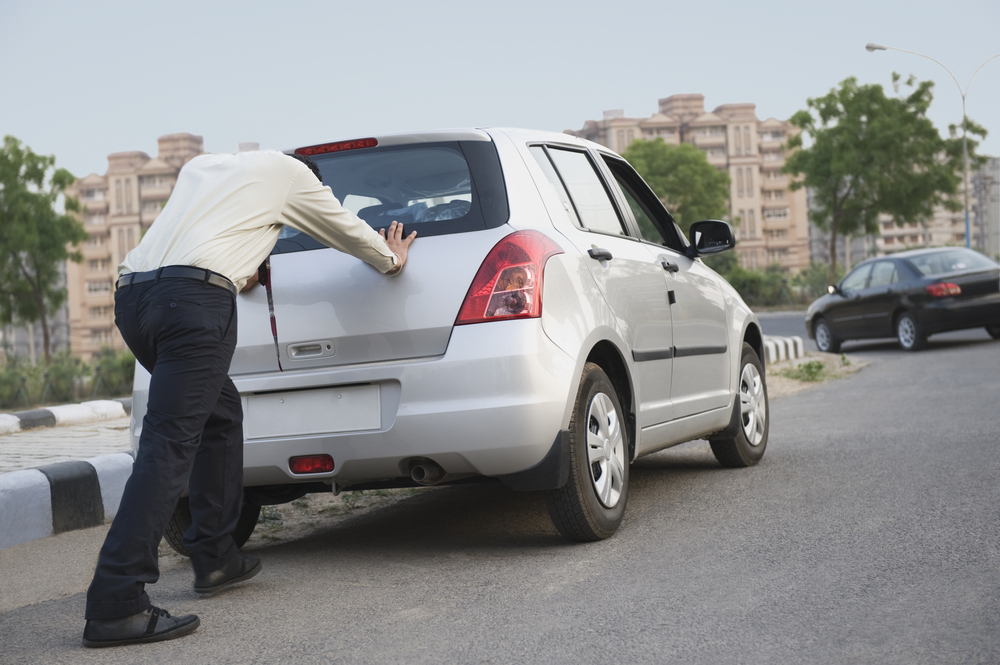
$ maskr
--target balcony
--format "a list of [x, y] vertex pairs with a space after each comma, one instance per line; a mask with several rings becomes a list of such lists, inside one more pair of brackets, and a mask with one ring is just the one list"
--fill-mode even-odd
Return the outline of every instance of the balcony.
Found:
[[700, 148], [723, 147], [726, 145], [726, 137], [725, 133], [720, 133], [718, 134], [695, 134], [693, 138], [696, 146]]
[[98, 259], [110, 258], [111, 253], [109, 247], [106, 245], [89, 245], [85, 244], [79, 247], [85, 262], [94, 259]]

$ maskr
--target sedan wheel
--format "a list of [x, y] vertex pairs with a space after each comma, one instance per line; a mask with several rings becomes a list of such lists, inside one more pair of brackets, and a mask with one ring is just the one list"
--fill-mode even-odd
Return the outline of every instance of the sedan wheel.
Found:
[[561, 534], [573, 540], [584, 542], [608, 538], [617, 530], [623, 517], [628, 493], [629, 463], [628, 432], [615, 388], [603, 370], [595, 363], [586, 363], [570, 427], [570, 468], [569, 479], [564, 487], [547, 492], [545, 498], [550, 517]]
[[814, 337], [818, 348], [821, 352], [828, 353], [836, 353], [840, 350], [841, 341], [837, 339], [825, 318], [819, 318], [814, 325]]
[[756, 464], [763, 457], [766, 447], [769, 429], [769, 406], [763, 368], [755, 351], [749, 344], [744, 342], [741, 361], [738, 401], [734, 406], [733, 418], [726, 430], [709, 439], [713, 454], [722, 466], [733, 468], [746, 467]]
[[921, 328], [910, 313], [904, 313], [897, 319], [896, 329], [898, 342], [903, 349], [907, 351], [916, 351], [922, 349], [926, 344], [926, 336]]

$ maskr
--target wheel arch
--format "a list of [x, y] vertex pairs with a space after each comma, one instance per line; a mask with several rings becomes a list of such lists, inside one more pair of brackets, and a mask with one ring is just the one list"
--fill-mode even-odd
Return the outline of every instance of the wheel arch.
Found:
[[632, 386], [632, 380], [627, 363], [617, 347], [611, 342], [607, 340], [601, 340], [594, 345], [588, 354], [586, 362], [592, 362], [600, 366], [607, 375], [618, 392], [618, 397], [623, 409], [627, 415], [627, 422], [629, 441], [629, 460], [635, 459], [636, 431], [636, 419], [634, 393]]
[[754, 350], [758, 357], [762, 366], [765, 366], [765, 356], [763, 344], [763, 337], [761, 329], [754, 321], [748, 323], [743, 335], [743, 342], [748, 343]]

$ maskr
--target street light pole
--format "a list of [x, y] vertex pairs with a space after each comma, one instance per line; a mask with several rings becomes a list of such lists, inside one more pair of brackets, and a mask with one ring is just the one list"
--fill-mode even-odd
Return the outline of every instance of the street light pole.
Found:
[[967, 145], [967, 131], [966, 98], [969, 87], [972, 81], [978, 73], [987, 63], [1000, 56], [1000, 54], [996, 54], [985, 61], [975, 70], [964, 90], [962, 88], [954, 74], [941, 62], [929, 56], [920, 53], [869, 42], [865, 47], [868, 52], [873, 52], [877, 50], [893, 50], [914, 55], [928, 59], [938, 64], [948, 72], [958, 87], [962, 101], [963, 121], [962, 125], [963, 137], [963, 182], [966, 246], [971, 248], [971, 236], [969, 214], [969, 163]]

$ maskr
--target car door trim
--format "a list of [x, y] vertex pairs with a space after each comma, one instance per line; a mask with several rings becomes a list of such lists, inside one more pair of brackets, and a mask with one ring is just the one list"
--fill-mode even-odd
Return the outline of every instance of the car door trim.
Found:
[[660, 349], [641, 351], [632, 350], [632, 357], [635, 362], [643, 362], [667, 359], [670, 359], [674, 357], [675, 349], [672, 347], [664, 349]]
[[728, 347], [724, 345], [720, 346], [687, 347], [683, 348], [674, 347], [674, 357], [677, 358], [704, 355], [723, 354], [727, 352]]

